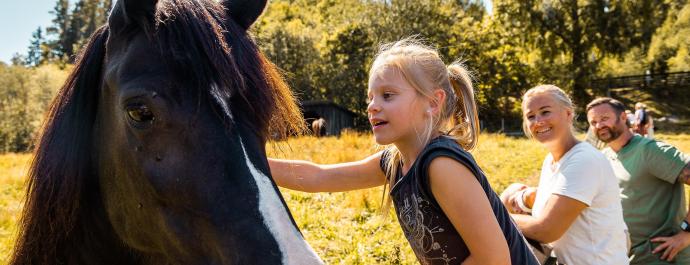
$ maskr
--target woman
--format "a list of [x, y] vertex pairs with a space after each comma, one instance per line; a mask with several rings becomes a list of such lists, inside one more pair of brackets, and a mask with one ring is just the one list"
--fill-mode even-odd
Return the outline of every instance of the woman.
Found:
[[[501, 197], [512, 215], [517, 225], [526, 237], [551, 246], [559, 262], [570, 265], [601, 264], [629, 264], [627, 256], [627, 228], [623, 219], [618, 183], [613, 171], [606, 158], [596, 149], [588, 143], [578, 141], [573, 133], [574, 106], [568, 96], [558, 87], [551, 85], [542, 85], [528, 90], [523, 97], [523, 127], [527, 135], [541, 143], [549, 152], [543, 163], [538, 187], [534, 189], [518, 184], [507, 189]], [[530, 197], [535, 201], [530, 206]]]

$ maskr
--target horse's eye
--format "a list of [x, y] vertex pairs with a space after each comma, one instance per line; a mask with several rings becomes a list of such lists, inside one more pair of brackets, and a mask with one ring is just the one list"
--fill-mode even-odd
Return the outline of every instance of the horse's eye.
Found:
[[137, 104], [128, 105], [126, 108], [127, 113], [130, 119], [136, 122], [142, 123], [147, 122], [152, 122], [156, 119], [153, 113], [147, 105], [140, 103], [139, 103]]

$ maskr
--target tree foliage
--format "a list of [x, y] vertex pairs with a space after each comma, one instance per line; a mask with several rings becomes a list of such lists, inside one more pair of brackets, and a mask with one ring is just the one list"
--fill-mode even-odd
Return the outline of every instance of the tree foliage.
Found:
[[[482, 124], [490, 130], [498, 130], [507, 121], [508, 130], [520, 130], [520, 98], [526, 89], [542, 83], [553, 83], [572, 93], [576, 104], [582, 107], [590, 97], [601, 92], [592, 90], [588, 85], [593, 78], [625, 75], [690, 70], [690, 3], [686, 0], [559, 0], [493, 0], [493, 14], [489, 14], [480, 0], [272, 0], [252, 31], [262, 51], [280, 68], [300, 100], [329, 100], [365, 117], [368, 71], [380, 45], [412, 36], [425, 40], [437, 48], [447, 64], [460, 59], [472, 71], [475, 81], [475, 92]], [[34, 31], [27, 54], [15, 54], [11, 66], [0, 63], [0, 151], [23, 150], [30, 146], [30, 140], [37, 126], [38, 114], [47, 107], [47, 97], [57, 89], [65, 72], [54, 67], [67, 67], [92, 32], [107, 21], [107, 15], [112, 5], [111, 0], [56, 0], [52, 13], [54, 17], [51, 26]]]
[[508, 1], [496, 0], [495, 5], [496, 16], [504, 27], [516, 27], [525, 29], [528, 33], [515, 37], [520, 37], [540, 54], [542, 65], [548, 65], [553, 70], [551, 78], [556, 79], [572, 92], [576, 102], [582, 104], [589, 101], [593, 91], [588, 92], [588, 84], [594, 77], [602, 59], [610, 55], [619, 56], [636, 47], [646, 48], [651, 40], [652, 34], [661, 23], [671, 7], [675, 6], [673, 2], [665, 0], [621, 1], [575, 0], [553, 1], [548, 0]]
[[687, 4], [677, 11], [675, 9], [666, 19], [662, 26], [658, 29], [655, 35], [653, 36], [649, 50], [647, 54], [647, 60], [651, 66], [652, 72], [662, 73], [665, 72], [690, 71], [690, 4]]
[[8, 66], [0, 63], [0, 152], [20, 152], [29, 150], [38, 128], [53, 96], [67, 76], [67, 70], [60, 70], [56, 65], [46, 65], [33, 68], [29, 68], [19, 65]]
[[72, 63], [79, 48], [85, 44], [91, 34], [100, 26], [107, 22], [107, 16], [111, 8], [112, 2], [108, 0], [80, 0], [72, 4], [67, 0], [58, 0], [54, 8], [51, 12], [54, 16], [51, 25], [46, 28], [47, 39], [43, 43], [51, 52], [42, 57], [41, 64], [45, 61], [55, 62], [64, 65], [64, 63]]

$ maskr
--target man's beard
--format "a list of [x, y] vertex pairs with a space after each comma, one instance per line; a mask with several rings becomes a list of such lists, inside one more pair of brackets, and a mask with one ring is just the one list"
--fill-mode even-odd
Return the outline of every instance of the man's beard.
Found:
[[[610, 127], [604, 127], [598, 130], [596, 130], [596, 138], [605, 143], [609, 143], [617, 139], [622, 133], [618, 128], [617, 124], [619, 123], [620, 119], [617, 118], [616, 124]], [[605, 130], [608, 129], [608, 137], [606, 138], [602, 138], [599, 133], [601, 131]]]

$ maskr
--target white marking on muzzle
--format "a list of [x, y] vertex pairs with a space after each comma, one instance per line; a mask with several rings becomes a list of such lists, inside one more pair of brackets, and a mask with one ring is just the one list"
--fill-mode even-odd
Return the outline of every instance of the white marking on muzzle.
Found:
[[293, 224], [286, 209], [283, 205], [268, 176], [256, 169], [249, 159], [241, 138], [240, 141], [247, 165], [256, 182], [259, 192], [258, 196], [259, 206], [259, 210], [263, 217], [265, 224], [276, 240], [283, 256], [282, 260], [282, 264], [299, 265], [324, 264], [311, 247], [305, 240]]

